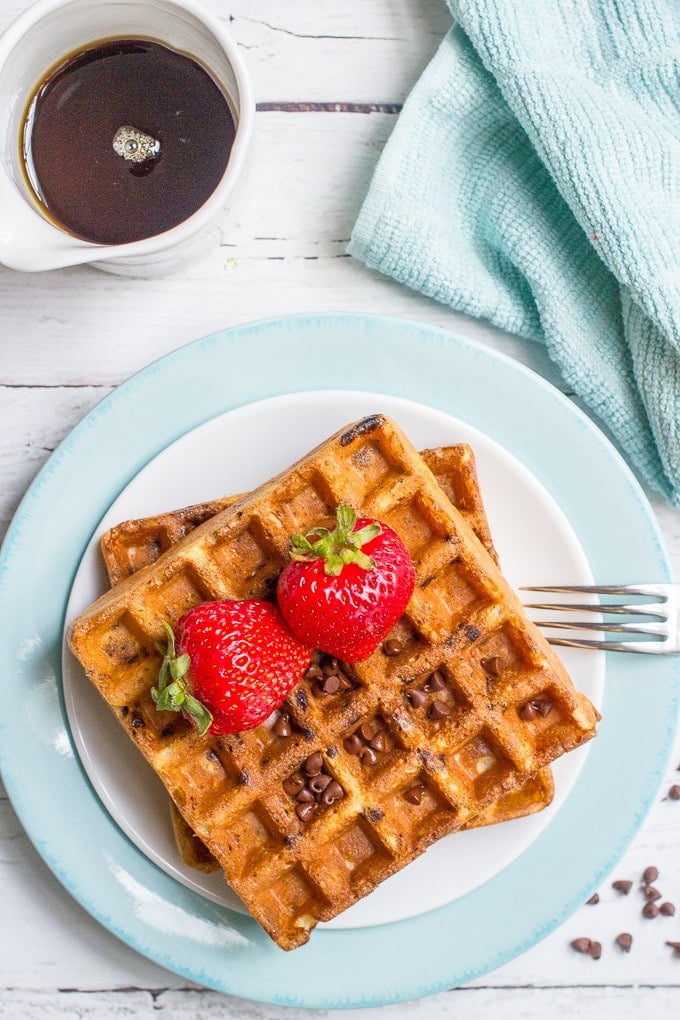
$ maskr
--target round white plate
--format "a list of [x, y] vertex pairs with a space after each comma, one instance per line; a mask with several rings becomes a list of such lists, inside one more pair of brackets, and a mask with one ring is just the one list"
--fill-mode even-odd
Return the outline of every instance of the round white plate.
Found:
[[[101, 535], [116, 523], [254, 488], [291, 463], [336, 430], [365, 415], [382, 411], [395, 419], [419, 448], [466, 442], [475, 450], [481, 489], [504, 572], [515, 586], [559, 578], [565, 583], [592, 584], [592, 574], [585, 555], [566, 516], [545, 489], [518, 460], [477, 429], [430, 407], [381, 394], [328, 391], [292, 394], [250, 404], [206, 422], [166, 448], [134, 478], [112, 504], [90, 542], [76, 574], [66, 613], [68, 623], [106, 589], [99, 546]], [[69, 721], [79, 756], [105, 808], [138, 848], [167, 873], [213, 901], [238, 910], [245, 909], [219, 873], [206, 874], [184, 865], [175, 849], [165, 789], [83, 673], [65, 643], [63, 663], [64, 695]], [[447, 904], [489, 880], [520, 855], [546, 827], [564, 802], [581, 769], [588, 751], [588, 745], [554, 763], [555, 797], [550, 808], [528, 817], [449, 836], [326, 926], [336, 928], [364, 927], [406, 919]], [[604, 680], [604, 654], [564, 649], [560, 652], [577, 686], [600, 706]]]

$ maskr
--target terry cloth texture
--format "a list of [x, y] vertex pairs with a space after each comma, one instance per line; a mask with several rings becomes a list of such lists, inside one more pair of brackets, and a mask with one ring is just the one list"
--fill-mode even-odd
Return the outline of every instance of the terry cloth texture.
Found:
[[680, 507], [680, 0], [449, 0], [456, 23], [408, 99], [380, 161], [354, 231], [349, 251], [368, 265], [462, 312], [487, 318], [507, 331], [544, 342], [568, 385], [608, 427], [647, 483]]

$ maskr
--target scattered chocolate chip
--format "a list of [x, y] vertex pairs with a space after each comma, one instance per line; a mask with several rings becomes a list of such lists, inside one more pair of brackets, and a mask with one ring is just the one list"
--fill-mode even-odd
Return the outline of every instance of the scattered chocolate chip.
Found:
[[478, 639], [481, 633], [479, 629], [475, 626], [470, 624], [464, 627], [464, 632], [467, 639], [470, 643]]
[[382, 646], [382, 650], [385, 655], [389, 657], [394, 657], [399, 655], [403, 650], [403, 646], [401, 642], [395, 639], [388, 639]]
[[414, 709], [420, 708], [426, 703], [427, 698], [423, 691], [417, 689], [413, 689], [407, 693], [407, 698]]
[[358, 755], [362, 765], [373, 766], [377, 761], [377, 753], [368, 746], [363, 746]]
[[304, 787], [304, 780], [298, 776], [291, 776], [283, 782], [283, 790], [291, 796], [296, 796]]
[[667, 941], [665, 944], [673, 948], [676, 956], [680, 957], [680, 942], [676, 941]]
[[296, 700], [299, 706], [302, 711], [306, 711], [309, 707], [309, 703], [305, 692], [302, 688], [298, 687], [295, 693]]
[[337, 676], [339, 688], [340, 691], [344, 691], [352, 689], [353, 685], [351, 681], [345, 673], [341, 671], [339, 671], [336, 676]]
[[653, 866], [648, 866], [645, 870], [642, 877], [645, 884], [648, 886], [652, 883], [657, 880], [659, 876], [659, 872], [657, 868]]
[[527, 702], [519, 708], [518, 713], [521, 719], [526, 722], [532, 721], [536, 716], [537, 713], [532, 701]]
[[643, 916], [647, 918], [652, 919], [658, 916], [659, 912], [659, 907], [652, 901], [648, 901], [644, 906], [642, 910]]
[[352, 755], [358, 755], [364, 746], [359, 735], [355, 733], [344, 739], [343, 744], [344, 747], [347, 752]]
[[673, 916], [675, 913], [675, 908], [674, 904], [668, 901], [664, 901], [659, 908], [661, 914], [667, 916]]
[[670, 799], [675, 800], [680, 800], [680, 785], [676, 784], [670, 787], [668, 795], [669, 795]]
[[602, 951], [602, 947], [601, 942], [593, 940], [588, 951], [590, 956], [595, 960], [599, 960], [601, 956]]
[[600, 899], [599, 894], [596, 892], [585, 902], [589, 905], [595, 905], [599, 903]]
[[334, 694], [338, 692], [340, 688], [340, 680], [337, 674], [327, 676], [323, 682], [323, 692], [326, 694]]
[[576, 952], [583, 953], [589, 953], [592, 943], [591, 939], [584, 937], [579, 937], [571, 942], [571, 946]]
[[383, 728], [381, 723], [377, 720], [372, 720], [362, 724], [359, 729], [359, 733], [364, 740], [369, 741], [379, 733]]
[[627, 953], [630, 952], [633, 940], [631, 933], [620, 933], [616, 938], [616, 943], [622, 950], [622, 951]]
[[384, 816], [382, 811], [379, 807], [375, 806], [370, 808], [366, 811], [365, 816], [367, 820], [373, 823], [377, 823], [381, 821]]
[[289, 737], [292, 732], [289, 717], [284, 713], [279, 716], [273, 726], [273, 732], [278, 736], [284, 738]]
[[428, 679], [429, 689], [433, 691], [440, 691], [445, 689], [447, 685], [443, 674], [437, 669]]
[[480, 663], [485, 673], [492, 678], [499, 678], [501, 671], [502, 661], [499, 656], [492, 656], [492, 657], [481, 659]]
[[387, 745], [384, 733], [380, 732], [369, 741], [370, 748], [379, 753], [385, 751]]
[[298, 792], [296, 796], [296, 800], [300, 803], [308, 803], [314, 801], [315, 797], [313, 791], [309, 788], [305, 786]]
[[303, 769], [306, 775], [310, 777], [318, 775], [321, 771], [323, 766], [323, 758], [320, 751], [315, 752], [306, 759], [303, 765]]
[[308, 803], [301, 803], [297, 805], [296, 810], [297, 815], [301, 821], [305, 821], [317, 810], [318, 806], [316, 802], [313, 801]]
[[327, 757], [331, 758], [335, 758], [337, 755], [337, 748], [333, 745], [329, 745], [327, 749], [326, 748], [326, 753]]
[[436, 700], [429, 706], [427, 714], [430, 719], [437, 720], [444, 718], [451, 713], [451, 708], [447, 703], [440, 700]]
[[306, 674], [306, 678], [311, 681], [316, 679], [320, 679], [324, 676], [322, 669], [315, 663], [309, 667]]
[[418, 782], [404, 792], [403, 797], [410, 803], [417, 805], [421, 803], [425, 791], [425, 787], [423, 783]]
[[643, 891], [645, 898], [649, 901], [653, 901], [657, 900], [661, 898], [661, 894], [655, 887], [651, 886], [646, 886]]
[[624, 895], [628, 895], [633, 884], [632, 881], [626, 880], [617, 880], [612, 883], [612, 887], [618, 892]]
[[338, 782], [333, 779], [321, 796], [324, 804], [328, 806], [340, 800], [344, 797], [344, 791]]
[[331, 658], [325, 659], [322, 665], [322, 671], [324, 676], [329, 677], [337, 674], [339, 667], [338, 660], [332, 657]]
[[541, 697], [534, 699], [533, 704], [540, 717], [545, 717], [551, 713], [554, 707], [552, 699], [545, 697]]
[[322, 773], [311, 778], [308, 783], [308, 789], [314, 793], [322, 793], [332, 781], [332, 777], [326, 773]]
[[144, 720], [139, 715], [135, 714], [130, 721], [130, 725], [134, 728], [144, 728], [145, 724]]

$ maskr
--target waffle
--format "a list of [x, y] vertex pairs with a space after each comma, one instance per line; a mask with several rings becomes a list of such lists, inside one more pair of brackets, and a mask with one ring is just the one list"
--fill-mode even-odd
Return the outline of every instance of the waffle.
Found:
[[[444, 835], [462, 828], [480, 812], [563, 753], [593, 737], [598, 714], [583, 695], [577, 693], [558, 658], [524, 611], [494, 562], [398, 427], [379, 413], [346, 427], [270, 482], [202, 524], [159, 558], [102, 596], [69, 627], [69, 644], [90, 678], [166, 786], [183, 815], [221, 865], [227, 879], [265, 931], [285, 950], [305, 943], [317, 922], [331, 919]], [[302, 681], [286, 713], [271, 726], [226, 737], [202, 736], [180, 717], [156, 712], [149, 690], [157, 680], [164, 618], [173, 624], [193, 605], [210, 599], [267, 597], [286, 559], [290, 534], [329, 522], [341, 501], [394, 527], [408, 546], [416, 568], [416, 591], [391, 636], [400, 653], [387, 656], [386, 643], [364, 662], [355, 664], [335, 694], [319, 695]], [[315, 808], [305, 802], [313, 791]]]
[[[199, 525], [243, 497], [230, 496], [222, 499], [195, 505], [153, 517], [122, 522], [105, 533], [101, 540], [101, 549], [111, 586], [158, 559], [160, 555]], [[478, 482], [474, 453], [466, 443], [448, 447], [424, 450], [421, 456], [434, 475], [441, 488], [460, 512], [492, 557], [497, 560]], [[545, 768], [523, 782], [518, 789], [507, 794], [478, 814], [470, 823], [470, 828], [497, 823], [537, 812], [549, 805], [554, 797], [554, 783], [550, 768]], [[214, 871], [220, 866], [171, 801], [171, 815], [173, 831], [178, 853], [186, 865], [203, 871]]]

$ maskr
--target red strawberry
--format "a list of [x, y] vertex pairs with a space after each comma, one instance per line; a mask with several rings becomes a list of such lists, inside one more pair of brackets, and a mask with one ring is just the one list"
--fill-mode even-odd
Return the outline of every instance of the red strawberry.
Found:
[[282, 571], [278, 584], [278, 602], [283, 616], [294, 635], [301, 641], [347, 662], [357, 661], [369, 657], [402, 614], [413, 592], [415, 581], [415, 571], [407, 549], [393, 530], [384, 524], [365, 518], [358, 518], [351, 507], [340, 505], [337, 510], [335, 531], [315, 527], [305, 535], [294, 535], [291, 542], [291, 560]]
[[260, 600], [224, 600], [199, 604], [187, 612], [178, 622], [175, 635], [169, 625], [164, 622], [168, 638], [158, 684], [151, 692], [158, 709], [181, 711], [195, 724], [200, 733], [226, 734], [254, 728], [266, 720], [303, 676], [310, 664], [312, 650], [295, 639], [286, 626], [276, 606]]

